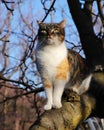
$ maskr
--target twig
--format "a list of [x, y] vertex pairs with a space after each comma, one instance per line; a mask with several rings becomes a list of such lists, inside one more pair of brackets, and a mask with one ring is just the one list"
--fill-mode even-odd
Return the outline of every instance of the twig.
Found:
[[35, 89], [28, 92], [27, 92], [20, 94], [10, 97], [5, 97], [5, 99], [4, 100], [0, 102], [0, 104], [5, 103], [7, 101], [19, 98], [20, 97], [28, 95], [32, 93], [36, 93], [34, 94], [44, 91], [44, 88], [42, 87], [38, 88], [35, 88]]

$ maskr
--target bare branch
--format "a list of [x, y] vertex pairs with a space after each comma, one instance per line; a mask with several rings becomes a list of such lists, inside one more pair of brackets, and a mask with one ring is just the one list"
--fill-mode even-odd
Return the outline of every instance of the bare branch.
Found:
[[16, 2], [10, 2], [5, 0], [1, 0], [3, 4], [4, 4], [7, 9], [8, 10], [13, 14], [14, 9], [12, 9], [7, 5], [10, 4], [14, 4]]
[[100, 16], [103, 26], [104, 28], [104, 14], [102, 5], [101, 1], [97, 0], [96, 0], [97, 2], [98, 9]]
[[38, 87], [36, 86], [40, 84], [35, 84], [35, 83], [31, 85], [30, 85], [26, 82], [14, 80], [10, 79], [0, 76], [0, 80], [2, 80], [8, 82], [14, 83], [19, 85], [23, 85], [27, 88], [25, 89], [34, 90], [33, 88]]
[[5, 97], [4, 100], [0, 101], [0, 104], [7, 102], [7, 101], [19, 98], [23, 96], [30, 95], [28, 94], [35, 93], [36, 94], [45, 90], [44, 89], [43, 87], [39, 88], [35, 88], [34, 90], [28, 91], [27, 91], [23, 89], [23, 90], [27, 92], [24, 92], [18, 95], [18, 94], [14, 96], [9, 97]]

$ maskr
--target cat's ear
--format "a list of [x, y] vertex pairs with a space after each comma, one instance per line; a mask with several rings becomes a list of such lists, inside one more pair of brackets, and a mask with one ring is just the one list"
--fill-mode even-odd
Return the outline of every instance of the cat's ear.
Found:
[[41, 21], [37, 20], [38, 25], [41, 25], [43, 23]]
[[66, 20], [64, 20], [66, 19], [62, 20], [59, 24], [60, 27], [64, 28], [66, 25]]

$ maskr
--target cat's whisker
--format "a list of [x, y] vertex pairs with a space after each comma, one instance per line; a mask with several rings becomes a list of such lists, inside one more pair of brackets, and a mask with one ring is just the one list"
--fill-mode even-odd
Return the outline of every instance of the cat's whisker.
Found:
[[43, 44], [45, 40], [44, 38], [43, 40], [38, 43], [38, 47], [41, 47]]

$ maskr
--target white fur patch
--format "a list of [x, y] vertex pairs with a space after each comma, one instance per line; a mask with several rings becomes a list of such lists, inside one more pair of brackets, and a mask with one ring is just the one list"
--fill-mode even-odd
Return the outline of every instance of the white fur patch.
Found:
[[45, 76], [48, 72], [48, 74], [47, 76], [51, 77], [49, 78], [53, 78], [53, 76], [54, 76], [56, 71], [56, 67], [63, 59], [67, 57], [67, 50], [64, 42], [59, 45], [53, 45], [47, 46], [43, 49], [45, 50], [39, 50], [37, 53], [37, 57], [41, 62], [41, 63], [44, 67], [44, 72], [43, 72]]
[[65, 87], [66, 81], [61, 80], [57, 80], [54, 85], [55, 86], [53, 92], [53, 108], [61, 108], [62, 107], [61, 100], [63, 92]]
[[38, 63], [40, 61], [43, 67], [42, 73], [44, 77], [48, 79], [53, 85], [53, 86], [49, 88], [44, 88], [46, 89], [47, 103], [44, 107], [45, 110], [48, 110], [52, 108], [52, 107], [57, 108], [58, 108], [62, 107], [61, 100], [62, 95], [65, 87], [66, 82], [67, 84], [68, 78], [65, 80], [61, 80], [55, 79], [55, 75], [57, 70], [57, 66], [67, 57], [67, 49], [64, 42], [63, 43], [59, 43], [52, 45], [48, 45], [42, 49], [38, 50], [36, 55], [38, 59]]

